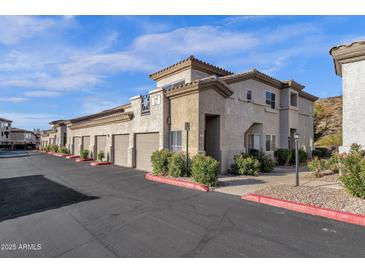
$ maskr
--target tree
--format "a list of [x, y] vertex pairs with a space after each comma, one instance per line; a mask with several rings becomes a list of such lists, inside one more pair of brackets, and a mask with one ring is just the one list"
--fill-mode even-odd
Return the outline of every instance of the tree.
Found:
[[317, 104], [315, 105], [314, 106], [314, 142], [318, 141], [321, 138], [325, 136], [330, 132], [332, 124], [331, 121], [331, 114], [329, 110], [325, 107], [321, 105]]

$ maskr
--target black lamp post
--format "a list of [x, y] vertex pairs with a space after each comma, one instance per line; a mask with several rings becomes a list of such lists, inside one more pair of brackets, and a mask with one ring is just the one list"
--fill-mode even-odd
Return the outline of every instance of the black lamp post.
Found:
[[189, 122], [185, 122], [186, 138], [186, 176], [189, 176], [189, 154], [188, 147], [190, 126], [190, 123]]
[[294, 134], [295, 146], [295, 159], [296, 175], [296, 181], [295, 186], [299, 186], [299, 141], [300, 135], [297, 133]]

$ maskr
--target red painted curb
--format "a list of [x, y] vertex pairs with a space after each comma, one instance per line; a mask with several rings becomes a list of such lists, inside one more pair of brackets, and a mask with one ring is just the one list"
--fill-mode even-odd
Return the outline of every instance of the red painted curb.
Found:
[[88, 158], [90, 159], [85, 159], [77, 158], [76, 157], [75, 162], [84, 162], [91, 161], [94, 159]]
[[54, 153], [53, 155], [57, 157], [65, 157], [70, 156], [70, 154], [60, 153]]
[[343, 222], [355, 224], [362, 226], [365, 226], [365, 215], [363, 215], [334, 210], [333, 209], [323, 208], [311, 205], [279, 199], [261, 195], [255, 194], [248, 194], [240, 198], [246, 200], [273, 206], [283, 208], [294, 211], [312, 215], [319, 216]]
[[113, 164], [110, 162], [92, 162], [91, 161], [90, 166], [98, 166], [109, 165]]
[[80, 156], [74, 155], [70, 155], [65, 157], [68, 159], [75, 159], [80, 158]]
[[147, 173], [145, 176], [146, 179], [157, 182], [173, 185], [183, 187], [197, 190], [201, 191], [205, 191], [205, 192], [209, 191], [209, 187], [208, 186], [197, 183], [184, 181], [176, 179], [159, 176], [154, 175], [150, 173]]
[[52, 155], [55, 153], [53, 152], [47, 152], [47, 154]]

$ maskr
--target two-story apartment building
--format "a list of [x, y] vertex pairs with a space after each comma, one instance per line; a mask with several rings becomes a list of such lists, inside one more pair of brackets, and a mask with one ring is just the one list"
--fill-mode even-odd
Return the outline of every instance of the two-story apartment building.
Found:
[[310, 155], [313, 145], [313, 102], [318, 98], [304, 91], [304, 86], [292, 80], [281, 81], [256, 70], [235, 74], [191, 56], [173, 65], [151, 74], [150, 78], [156, 82], [156, 88], [145, 95], [132, 97], [129, 103], [118, 107], [94, 114], [73, 119], [67, 122], [67, 143], [73, 153], [78, 154], [81, 149], [89, 149], [92, 158], [100, 151], [104, 151], [107, 160], [123, 166], [134, 167], [145, 170], [151, 170], [150, 157], [153, 151], [163, 148], [168, 148], [174, 151], [186, 151], [187, 135], [185, 128], [186, 123], [190, 124], [188, 149], [191, 155], [198, 154], [210, 155], [221, 162], [221, 172], [226, 172], [232, 163], [234, 155], [254, 148], [271, 155], [278, 148], [293, 148], [293, 136], [296, 131], [300, 134], [300, 146]]
[[37, 139], [37, 135], [35, 132], [27, 130], [16, 128], [11, 128], [12, 138], [12, 144], [14, 148], [36, 147], [38, 141]]
[[0, 146], [7, 146], [11, 145], [11, 127], [12, 121], [7, 119], [3, 118], [0, 117]]

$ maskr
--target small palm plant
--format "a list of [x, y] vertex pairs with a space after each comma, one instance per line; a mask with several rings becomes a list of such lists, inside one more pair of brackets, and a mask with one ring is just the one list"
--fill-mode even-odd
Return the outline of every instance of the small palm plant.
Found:
[[105, 157], [105, 156], [103, 151], [99, 151], [97, 155], [97, 158], [101, 163]]
[[80, 151], [80, 157], [82, 160], [86, 160], [87, 159], [89, 154], [89, 150], [84, 150], [84, 149]]

